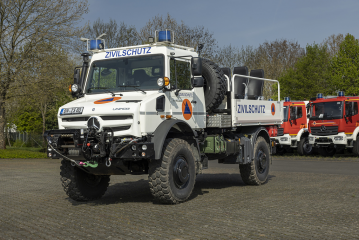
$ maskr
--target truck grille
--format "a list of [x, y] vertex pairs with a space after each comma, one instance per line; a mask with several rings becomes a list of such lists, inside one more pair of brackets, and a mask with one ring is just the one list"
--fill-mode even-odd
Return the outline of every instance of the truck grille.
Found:
[[333, 142], [332, 139], [323, 137], [321, 138], [315, 139], [315, 142], [318, 143], [332, 143]]
[[282, 128], [278, 128], [277, 131], [277, 136], [283, 136], [284, 134], [284, 129]]
[[[124, 120], [133, 119], [132, 115], [119, 115], [117, 116], [100, 116], [104, 121], [111, 120]], [[68, 118], [62, 118], [62, 121], [65, 122], [73, 122], [86, 121], [90, 118], [88, 117], [72, 117]]]
[[338, 132], [338, 126], [324, 126], [324, 125], [320, 127], [311, 127], [311, 134], [314, 135], [319, 136], [336, 135]]

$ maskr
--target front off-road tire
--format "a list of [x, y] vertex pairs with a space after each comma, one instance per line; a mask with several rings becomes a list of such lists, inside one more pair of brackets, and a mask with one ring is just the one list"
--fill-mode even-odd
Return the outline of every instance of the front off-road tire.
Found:
[[336, 151], [336, 149], [331, 147], [319, 147], [318, 150], [319, 154], [324, 157], [331, 157], [335, 155]]
[[175, 138], [166, 140], [163, 149], [161, 160], [151, 160], [149, 167], [149, 178], [148, 176], [150, 190], [155, 199], [163, 203], [175, 204], [186, 201], [191, 194], [194, 187], [196, 175], [195, 168], [195, 161], [194, 154], [191, 147], [188, 142], [182, 139]]
[[304, 155], [308, 155], [312, 154], [313, 150], [313, 146], [309, 144], [309, 140], [308, 137], [303, 137], [298, 144], [297, 150], [298, 154], [302, 156]]
[[265, 183], [268, 179], [269, 170], [270, 162], [270, 152], [268, 144], [263, 137], [258, 137], [255, 144], [254, 149], [254, 158], [251, 163], [247, 164], [239, 164], [239, 166], [241, 177], [244, 183], [248, 185], [260, 185]]
[[61, 163], [60, 171], [62, 185], [67, 195], [72, 199], [78, 201], [87, 201], [94, 200], [98, 199], [102, 197], [106, 191], [109, 184], [110, 176], [98, 176], [87, 173], [77, 167], [72, 166], [70, 161], [66, 160], [62, 160]]
[[218, 65], [211, 61], [207, 59], [202, 59], [202, 76], [204, 80], [204, 94], [206, 106], [206, 111], [209, 112], [217, 108], [222, 102], [225, 96], [227, 88], [227, 81], [222, 70], [220, 69]]

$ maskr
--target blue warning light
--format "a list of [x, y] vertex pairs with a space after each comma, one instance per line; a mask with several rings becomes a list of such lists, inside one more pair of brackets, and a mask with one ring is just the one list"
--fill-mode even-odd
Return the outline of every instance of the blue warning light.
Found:
[[322, 93], [318, 93], [317, 95], [317, 99], [322, 99], [323, 98], [323, 94]]
[[100, 45], [102, 42], [103, 41], [96, 39], [98, 40], [90, 40], [90, 50], [95, 50], [102, 49]]
[[159, 31], [158, 41], [161, 42], [171, 42], [171, 32], [166, 30], [167, 31]]
[[284, 101], [285, 99], [285, 102], [290, 102], [290, 97], [285, 97]]
[[344, 95], [344, 91], [339, 91], [338, 93], [338, 97], [344, 97], [345, 93]]

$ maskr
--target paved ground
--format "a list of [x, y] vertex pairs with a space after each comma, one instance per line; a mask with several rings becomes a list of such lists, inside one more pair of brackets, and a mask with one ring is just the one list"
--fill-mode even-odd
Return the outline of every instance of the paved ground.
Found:
[[198, 176], [194, 191], [189, 201], [178, 205], [163, 205], [153, 203], [147, 181], [147, 176], [113, 176], [108, 191], [101, 200], [85, 203], [78, 203], [68, 198], [62, 189], [59, 178], [59, 160], [0, 160], [0, 239], [234, 239], [359, 239], [359, 164], [357, 158], [301, 158], [290, 156], [274, 157], [268, 183], [260, 187], [245, 186], [238, 173], [238, 165], [221, 165], [212, 161], [208, 170], [203, 174]]

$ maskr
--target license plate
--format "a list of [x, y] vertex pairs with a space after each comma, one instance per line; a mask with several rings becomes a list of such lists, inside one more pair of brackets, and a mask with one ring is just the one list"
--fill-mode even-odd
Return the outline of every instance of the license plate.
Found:
[[82, 114], [83, 110], [83, 107], [75, 107], [73, 108], [65, 108], [61, 109], [60, 114], [61, 115], [79, 114]]

